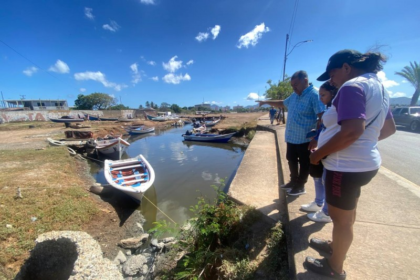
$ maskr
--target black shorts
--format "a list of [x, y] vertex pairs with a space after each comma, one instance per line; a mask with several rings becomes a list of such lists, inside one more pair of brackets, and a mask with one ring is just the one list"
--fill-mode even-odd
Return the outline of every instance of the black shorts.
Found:
[[365, 172], [346, 172], [334, 171], [326, 170], [325, 184], [326, 200], [327, 203], [333, 206], [343, 210], [351, 210], [355, 209], [357, 200], [360, 196], [361, 192], [361, 187], [369, 183], [373, 177], [377, 174], [378, 170], [371, 171]]

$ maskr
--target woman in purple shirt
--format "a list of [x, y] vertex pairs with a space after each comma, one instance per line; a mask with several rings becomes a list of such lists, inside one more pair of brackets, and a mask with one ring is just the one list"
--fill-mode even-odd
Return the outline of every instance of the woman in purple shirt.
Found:
[[326, 170], [325, 181], [326, 200], [333, 225], [332, 241], [328, 241], [314, 238], [310, 240], [310, 246], [317, 250], [331, 255], [330, 259], [317, 259], [308, 256], [304, 264], [306, 268], [317, 273], [337, 279], [346, 279], [346, 274], [343, 268], [344, 260], [353, 240], [353, 225], [355, 221], [357, 204], [361, 191], [361, 187], [369, 183], [376, 174], [381, 164], [381, 159], [377, 146], [377, 142], [390, 136], [396, 131], [395, 124], [389, 109], [389, 97], [375, 73], [383, 69], [382, 65], [386, 60], [381, 53], [369, 53], [363, 54], [353, 50], [343, 50], [336, 53], [329, 59], [326, 72], [319, 77], [318, 81], [325, 81], [329, 79], [331, 84], [339, 89], [330, 109], [323, 116], [323, 121], [325, 128], [321, 133], [318, 140], [318, 150], [311, 154], [310, 159], [312, 164], [318, 164], [321, 160]]

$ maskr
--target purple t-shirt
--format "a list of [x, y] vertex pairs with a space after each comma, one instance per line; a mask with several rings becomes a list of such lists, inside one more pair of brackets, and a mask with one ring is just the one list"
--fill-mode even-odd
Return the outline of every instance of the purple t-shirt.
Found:
[[364, 119], [367, 126], [363, 134], [351, 145], [345, 149], [332, 154], [322, 161], [327, 170], [347, 172], [363, 172], [375, 170], [379, 168], [381, 164], [381, 158], [377, 146], [378, 138], [383, 125], [386, 119], [392, 118], [389, 108], [389, 96], [374, 73], [368, 73], [348, 81], [340, 88], [329, 109], [323, 114], [323, 123], [326, 128], [320, 135], [317, 146], [321, 147], [327, 143], [333, 136], [341, 130], [341, 125], [342, 121], [353, 119]]

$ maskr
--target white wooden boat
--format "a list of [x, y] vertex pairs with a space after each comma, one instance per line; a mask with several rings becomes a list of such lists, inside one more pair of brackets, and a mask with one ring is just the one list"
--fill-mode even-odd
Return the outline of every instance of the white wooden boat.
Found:
[[188, 133], [181, 135], [183, 136], [185, 141], [194, 141], [207, 142], [226, 143], [231, 139], [235, 133], [225, 134], [220, 134], [222, 135], [216, 134], [206, 134], [208, 133], [202, 134], [195, 134], [190, 132], [186, 132]]
[[164, 116], [162, 117], [158, 116], [160, 117], [155, 117], [151, 120], [153, 121], [157, 121], [161, 122], [169, 120], [168, 119], [168, 118]]
[[71, 116], [64, 116], [58, 119], [53, 118], [49, 118], [50, 120], [51, 121], [57, 123], [72, 123], [83, 122], [84, 120], [84, 119], [69, 117]]
[[139, 119], [129, 118], [118, 118], [118, 122], [131, 122], [136, 121]]
[[126, 141], [118, 137], [118, 138], [103, 140], [96, 140], [96, 150], [100, 153], [109, 157], [117, 158], [121, 158], [121, 156], [126, 149], [126, 148], [131, 145]]
[[105, 160], [104, 167], [104, 174], [107, 181], [111, 186], [127, 194], [133, 198], [138, 202], [140, 202], [144, 193], [153, 185], [155, 178], [155, 174], [153, 169], [149, 162], [141, 155], [136, 156], [138, 157], [128, 159], [111, 161], [113, 160]]
[[207, 127], [211, 127], [216, 125], [216, 124], [220, 122], [220, 119], [212, 121], [206, 121], [205, 123]]
[[129, 134], [135, 135], [139, 134], [143, 134], [150, 133], [155, 131], [155, 127], [152, 127], [148, 128], [143, 126], [141, 127], [130, 129]]
[[63, 141], [55, 140], [51, 138], [47, 138], [47, 141], [51, 144], [49, 145], [56, 146], [63, 146], [66, 144]]

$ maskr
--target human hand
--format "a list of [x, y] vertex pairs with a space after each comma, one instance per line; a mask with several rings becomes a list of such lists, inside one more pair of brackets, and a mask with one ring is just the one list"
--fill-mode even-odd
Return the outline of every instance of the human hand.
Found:
[[308, 146], [308, 150], [315, 150], [317, 147], [317, 141], [316, 139], [312, 139], [309, 144]]
[[318, 165], [320, 162], [322, 158], [319, 154], [319, 152], [317, 151], [313, 151], [310, 155], [310, 163], [314, 165]]

